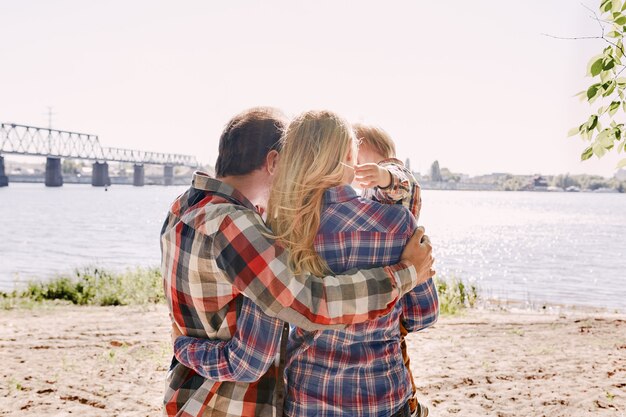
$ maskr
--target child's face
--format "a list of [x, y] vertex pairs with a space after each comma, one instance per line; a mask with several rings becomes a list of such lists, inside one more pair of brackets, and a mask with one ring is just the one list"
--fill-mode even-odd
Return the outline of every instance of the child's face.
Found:
[[373, 149], [369, 146], [363, 143], [359, 147], [357, 160], [357, 164], [361, 165], [365, 163], [377, 163], [385, 159], [384, 156], [379, 153]]

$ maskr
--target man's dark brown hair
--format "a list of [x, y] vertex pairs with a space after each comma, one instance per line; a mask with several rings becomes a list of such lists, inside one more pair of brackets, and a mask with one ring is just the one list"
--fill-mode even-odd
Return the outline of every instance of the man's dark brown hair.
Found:
[[280, 110], [270, 107], [257, 107], [246, 110], [232, 118], [225, 128], [221, 135], [219, 143], [219, 152], [215, 169], [217, 177], [221, 177], [248, 174], [262, 166], [266, 159], [267, 154], [272, 150], [280, 151], [282, 145], [280, 139], [288, 123], [286, 116]]

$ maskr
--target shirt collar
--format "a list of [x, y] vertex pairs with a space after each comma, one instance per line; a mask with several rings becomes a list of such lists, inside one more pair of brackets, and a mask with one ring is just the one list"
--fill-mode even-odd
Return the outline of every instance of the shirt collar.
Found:
[[324, 197], [324, 203], [327, 204], [340, 203], [355, 199], [359, 197], [355, 189], [349, 185], [339, 185], [325, 190]]
[[220, 195], [236, 204], [241, 205], [252, 210], [258, 211], [256, 207], [240, 192], [231, 186], [217, 179], [210, 177], [210, 175], [201, 171], [197, 171], [193, 173], [192, 188], [210, 192]]

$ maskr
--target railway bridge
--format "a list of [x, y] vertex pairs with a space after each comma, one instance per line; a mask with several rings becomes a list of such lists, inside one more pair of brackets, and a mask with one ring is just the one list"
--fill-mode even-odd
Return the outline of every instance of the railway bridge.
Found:
[[5, 173], [3, 154], [13, 154], [46, 157], [45, 185], [49, 187], [58, 187], [63, 185], [62, 166], [62, 158], [92, 161], [92, 186], [102, 186], [111, 185], [108, 170], [108, 162], [121, 162], [134, 164], [133, 185], [138, 186], [144, 186], [144, 165], [163, 165], [164, 184], [170, 186], [173, 182], [175, 166], [198, 167], [198, 162], [194, 156], [146, 151], [102, 146], [97, 135], [30, 126], [11, 123], [0, 123], [0, 187], [8, 185], [9, 179]]

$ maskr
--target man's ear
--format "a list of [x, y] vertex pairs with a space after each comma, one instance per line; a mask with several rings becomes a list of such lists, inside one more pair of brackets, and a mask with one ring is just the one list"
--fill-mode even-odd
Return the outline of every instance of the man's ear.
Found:
[[266, 158], [266, 162], [267, 170], [270, 175], [273, 175], [275, 172], [280, 158], [280, 154], [275, 150], [272, 150], [267, 154]]

